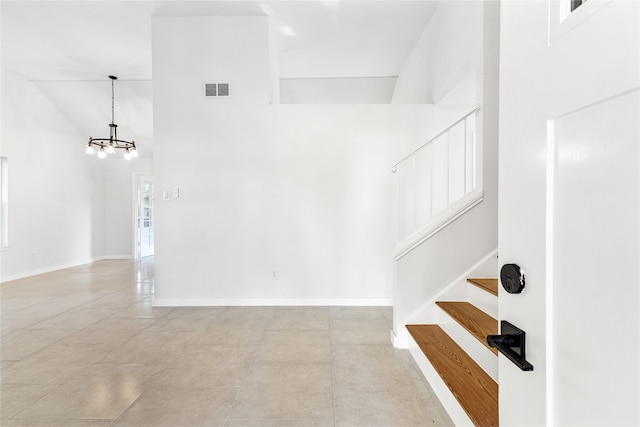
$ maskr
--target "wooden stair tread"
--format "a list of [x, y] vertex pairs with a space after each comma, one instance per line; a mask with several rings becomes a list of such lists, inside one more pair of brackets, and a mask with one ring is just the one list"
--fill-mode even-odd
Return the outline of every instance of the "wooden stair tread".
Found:
[[423, 352], [458, 401], [475, 426], [499, 426], [498, 401], [498, 384], [481, 368], [437, 325], [406, 325], [408, 330]]
[[480, 288], [498, 297], [498, 278], [468, 278], [467, 281]]
[[470, 303], [466, 302], [435, 302], [442, 309], [465, 329], [496, 355], [498, 354], [497, 349], [490, 347], [487, 342], [487, 335], [498, 335], [498, 321]]

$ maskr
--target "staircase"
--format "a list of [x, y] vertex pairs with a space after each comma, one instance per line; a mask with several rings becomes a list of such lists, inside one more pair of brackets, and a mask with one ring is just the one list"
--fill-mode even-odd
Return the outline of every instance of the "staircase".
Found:
[[413, 340], [410, 344], [411, 353], [456, 425], [499, 426], [498, 417], [497, 350], [488, 346], [486, 336], [498, 334], [497, 307], [498, 279], [470, 278], [468, 282], [468, 301], [437, 301], [436, 305], [440, 308], [437, 324], [413, 325], [406, 326]]

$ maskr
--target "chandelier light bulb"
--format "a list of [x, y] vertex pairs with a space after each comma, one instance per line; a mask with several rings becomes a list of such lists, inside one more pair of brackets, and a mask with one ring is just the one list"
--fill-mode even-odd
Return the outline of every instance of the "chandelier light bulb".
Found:
[[98, 153], [98, 158], [102, 159], [106, 158], [106, 154], [104, 150], [104, 149], [101, 148]]
[[129, 160], [133, 157], [132, 156], [129, 150], [127, 149], [125, 153], [124, 154], [124, 159]]
[[115, 151], [115, 149], [113, 145], [111, 144], [107, 147], [106, 152], [108, 154], [113, 154]]
[[91, 155], [95, 154], [95, 150], [93, 146], [90, 143], [87, 147], [86, 152], [86, 154]]
[[130, 152], [132, 158], [138, 158], [139, 156], [139, 155], [136, 148], [135, 147], [131, 149]]

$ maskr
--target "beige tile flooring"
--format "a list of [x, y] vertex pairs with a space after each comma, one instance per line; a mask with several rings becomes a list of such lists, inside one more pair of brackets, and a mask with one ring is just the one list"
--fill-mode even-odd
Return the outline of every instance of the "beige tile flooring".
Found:
[[150, 299], [153, 288], [153, 258], [141, 261], [104, 261], [5, 283], [1, 287], [1, 426], [21, 426], [397, 426], [453, 425], [407, 352], [390, 346], [391, 309], [386, 307], [258, 307], [152, 308]]

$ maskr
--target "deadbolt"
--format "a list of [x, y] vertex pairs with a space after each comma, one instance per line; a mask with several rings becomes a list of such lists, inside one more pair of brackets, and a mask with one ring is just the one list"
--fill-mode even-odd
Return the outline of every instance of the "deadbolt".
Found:
[[500, 275], [500, 279], [503, 287], [508, 293], [516, 294], [521, 293], [525, 286], [525, 278], [523, 273], [518, 265], [514, 264], [505, 264], [501, 269]]

